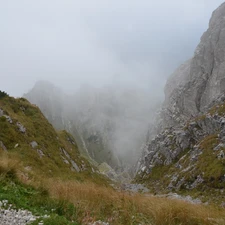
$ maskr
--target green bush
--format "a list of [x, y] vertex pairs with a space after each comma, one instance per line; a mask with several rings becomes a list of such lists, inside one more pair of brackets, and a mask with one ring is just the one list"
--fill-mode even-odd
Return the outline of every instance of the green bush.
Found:
[[6, 92], [2, 91], [0, 91], [0, 99], [4, 97], [9, 96]]
[[7, 122], [6, 118], [7, 117], [4, 116], [0, 117], [0, 122]]

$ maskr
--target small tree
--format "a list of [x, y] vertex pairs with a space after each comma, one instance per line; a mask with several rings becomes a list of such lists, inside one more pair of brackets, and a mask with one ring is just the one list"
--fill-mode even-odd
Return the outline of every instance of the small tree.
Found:
[[6, 92], [2, 91], [0, 91], [0, 99], [4, 97], [8, 96], [8, 94]]

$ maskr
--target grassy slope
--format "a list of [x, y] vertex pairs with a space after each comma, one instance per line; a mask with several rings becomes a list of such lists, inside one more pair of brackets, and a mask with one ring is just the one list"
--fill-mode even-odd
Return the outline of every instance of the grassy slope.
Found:
[[[2, 149], [0, 149], [0, 199], [7, 199], [18, 208], [25, 208], [30, 210], [37, 215], [42, 215], [47, 214], [52, 216], [44, 221], [48, 225], [59, 224], [86, 224], [100, 219], [116, 225], [145, 224], [165, 225], [186, 224], [224, 224], [225, 219], [225, 215], [223, 211], [219, 209], [203, 206], [189, 204], [185, 202], [147, 196], [118, 192], [109, 187], [108, 182], [101, 176], [97, 173], [92, 173], [92, 166], [85, 159], [81, 157], [75, 144], [74, 144], [70, 135], [64, 131], [60, 132], [56, 132], [43, 116], [38, 108], [32, 105], [24, 99], [16, 99], [8, 97], [0, 98], [0, 108], [13, 119], [12, 125], [4, 118], [0, 116], [0, 139], [8, 149], [7, 153]], [[68, 165], [63, 162], [59, 148], [64, 148], [70, 155], [80, 168], [85, 165], [86, 170], [79, 173], [71, 171], [71, 165]], [[16, 125], [17, 120], [26, 127], [26, 133], [21, 133]], [[30, 141], [36, 141], [39, 145], [34, 150], [30, 145]], [[45, 155], [41, 158], [37, 152], [37, 148], [42, 150]], [[20, 145], [15, 149], [16, 143]]]
[[[187, 195], [191, 195], [194, 197], [200, 197], [204, 201], [208, 201], [220, 204], [225, 201], [224, 188], [225, 188], [224, 184], [225, 164], [225, 158], [219, 159], [217, 156], [220, 151], [214, 151], [213, 148], [217, 146], [219, 143], [218, 133], [216, 133], [205, 137], [198, 143], [202, 153], [198, 157], [196, 161], [192, 161], [192, 153], [191, 149], [187, 149], [187, 150], [181, 153], [178, 159], [168, 166], [155, 166], [150, 174], [145, 176], [145, 178], [137, 176], [136, 179], [137, 182], [144, 183], [154, 192], [167, 192], [171, 191], [167, 188], [170, 183], [173, 176], [177, 177], [173, 184], [178, 183], [181, 179], [185, 179], [185, 184], [190, 185], [195, 181], [199, 174], [203, 178], [204, 182], [195, 188], [191, 190], [184, 185], [181, 185], [179, 189], [175, 190], [177, 192], [181, 194]], [[213, 115], [217, 114], [221, 116], [225, 116], [225, 104], [221, 104], [213, 107], [209, 112], [212, 116]], [[206, 119], [206, 114], [196, 118], [195, 121], [202, 120]], [[179, 161], [180, 168], [175, 165]], [[223, 147], [221, 150], [225, 150]]]
[[[68, 179], [75, 179], [80, 180], [89, 179], [98, 182], [105, 182], [104, 178], [96, 173], [92, 173], [92, 168], [95, 169], [87, 160], [80, 155], [76, 144], [72, 136], [65, 131], [57, 132], [49, 122], [45, 118], [41, 112], [37, 107], [30, 104], [27, 100], [22, 98], [16, 99], [10, 97], [0, 98], [0, 108], [5, 112], [3, 113], [10, 116], [13, 122], [11, 125], [4, 116], [0, 118], [0, 139], [8, 150], [8, 154], [13, 155], [13, 157], [18, 159], [18, 161], [22, 162], [21, 173], [24, 173], [24, 177], [28, 176], [27, 180], [32, 178], [32, 176], [54, 177], [58, 177]], [[68, 165], [64, 162], [62, 156], [69, 161], [65, 154], [60, 151], [60, 149], [64, 149], [70, 156], [73, 161], [81, 168], [85, 169], [79, 173], [71, 171], [71, 161]], [[16, 124], [19, 121], [26, 129], [25, 133], [20, 132]], [[39, 145], [33, 149], [30, 144], [33, 141], [36, 141]], [[42, 157], [37, 153], [38, 149], [43, 152], [44, 156]], [[14, 148], [17, 143], [18, 147]]]

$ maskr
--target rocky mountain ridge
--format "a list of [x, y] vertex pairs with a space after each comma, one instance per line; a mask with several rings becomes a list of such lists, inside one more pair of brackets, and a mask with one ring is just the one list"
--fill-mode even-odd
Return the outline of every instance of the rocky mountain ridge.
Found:
[[168, 80], [165, 89], [165, 99], [162, 116], [163, 116], [163, 127], [170, 126], [176, 126], [190, 118], [196, 116], [200, 113], [205, 112], [208, 110], [210, 104], [222, 94], [225, 90], [225, 80], [224, 76], [225, 62], [225, 50], [224, 46], [225, 32], [225, 2], [218, 9], [213, 12], [212, 17], [209, 23], [209, 28], [203, 35], [200, 42], [195, 51], [193, 58], [187, 61], [174, 72]]
[[176, 70], [168, 80], [165, 89], [165, 100], [156, 125], [156, 129], [149, 135], [149, 140], [143, 149], [143, 154], [137, 166], [138, 176], [139, 181], [150, 184], [155, 187], [155, 191], [163, 190], [166, 191], [173, 189], [180, 190], [190, 190], [194, 189], [205, 190], [211, 188], [217, 190], [222, 193], [225, 186], [224, 151], [224, 126], [225, 116], [224, 112], [225, 70], [225, 49], [224, 45], [225, 37], [225, 2], [219, 8], [214, 11], [210, 21], [208, 30], [204, 33], [192, 59], [188, 60]]
[[188, 121], [184, 127], [178, 129], [171, 127], [158, 134], [147, 146], [146, 144], [141, 161], [139, 161], [139, 175], [141, 175], [143, 179], [151, 180], [151, 172], [154, 178], [154, 173], [156, 168], [159, 170], [163, 168], [167, 170], [161, 173], [162, 177], [157, 177], [158, 181], [157, 180], [158, 186], [162, 182], [164, 187], [169, 190], [188, 189], [188, 190], [199, 187], [202, 188], [223, 188], [225, 180], [225, 169], [224, 167], [225, 157], [225, 105], [224, 102], [210, 109], [207, 113]]

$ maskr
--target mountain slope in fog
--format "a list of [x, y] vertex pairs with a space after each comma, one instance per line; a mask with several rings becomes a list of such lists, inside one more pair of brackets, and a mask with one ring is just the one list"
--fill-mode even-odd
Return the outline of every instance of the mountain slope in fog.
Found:
[[48, 120], [58, 129], [66, 129], [74, 135], [82, 152], [92, 158], [99, 163], [107, 162], [111, 166], [118, 171], [134, 164], [139, 156], [139, 151], [146, 138], [146, 134], [154, 114], [156, 104], [151, 104], [149, 93], [145, 92], [144, 90], [112, 86], [108, 86], [100, 88], [95, 88], [88, 85], [84, 85], [74, 95], [67, 95], [50, 83], [43, 81], [39, 81], [34, 87], [25, 97], [35, 104], [38, 105]]
[[165, 92], [166, 98], [157, 124], [156, 135], [151, 134], [149, 140], [144, 148], [142, 157], [138, 165], [138, 175], [140, 181], [148, 183], [151, 187], [157, 191], [166, 191], [171, 190], [184, 191], [197, 190], [206, 192], [214, 197], [222, 194], [225, 186], [225, 181], [224, 177], [225, 171], [224, 165], [225, 159], [225, 112], [224, 108], [225, 94], [225, 84], [224, 80], [225, 66], [225, 48], [224, 44], [225, 38], [225, 2], [214, 12], [210, 21], [208, 30], [204, 33], [192, 59], [188, 61], [178, 68], [175, 72], [169, 79], [165, 88]]
[[[99, 173], [95, 173], [96, 167], [88, 162], [85, 158], [81, 156], [74, 138], [67, 131], [56, 131], [53, 127], [47, 120], [41, 112], [39, 108], [29, 103], [26, 99], [22, 98], [15, 99], [6, 95], [4, 97], [0, 96], [0, 150], [1, 157], [5, 156], [19, 162], [14, 165], [20, 172], [23, 179], [27, 180], [36, 178], [40, 176], [59, 178], [68, 177], [76, 179], [86, 178], [89, 179], [100, 177]], [[3, 93], [0, 90], [0, 95]], [[1, 166], [5, 165], [3, 162]]]

